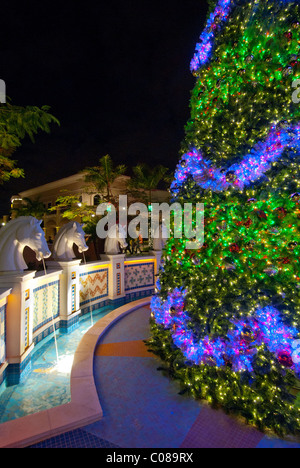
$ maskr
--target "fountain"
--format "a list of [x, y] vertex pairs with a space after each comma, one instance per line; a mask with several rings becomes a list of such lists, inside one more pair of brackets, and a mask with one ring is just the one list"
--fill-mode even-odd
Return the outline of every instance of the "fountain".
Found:
[[[93, 312], [91, 306], [90, 309], [91, 324], [90, 329], [93, 325], [94, 324], [93, 319]], [[89, 305], [91, 301], [90, 295], [88, 283], [88, 279], [87, 282], [87, 288], [88, 300]], [[83, 252], [83, 260], [85, 265], [87, 264], [85, 254], [83, 250], [82, 254]]]
[[51, 257], [51, 253], [46, 242], [44, 233], [41, 227], [42, 222], [33, 217], [29, 216], [27, 217], [20, 217], [10, 221], [0, 230], [0, 273], [5, 274], [17, 274], [27, 269], [27, 265], [24, 260], [23, 253], [25, 247], [27, 246], [31, 248], [35, 253], [38, 261]]
[[[33, 341], [33, 285], [36, 278], [36, 271], [25, 271], [27, 266], [24, 260], [23, 253], [26, 246], [32, 249], [39, 261], [43, 260], [50, 257], [51, 253], [46, 242], [44, 233], [41, 227], [41, 222], [31, 216], [27, 217], [20, 217], [10, 221], [6, 225], [0, 229], [0, 287], [11, 291], [10, 300], [7, 304], [5, 319], [6, 329], [5, 345], [6, 359], [8, 364], [15, 364], [12, 366], [13, 373], [9, 372], [10, 366], [8, 365], [8, 375], [11, 383], [14, 384], [19, 378], [29, 355], [34, 346]], [[19, 368], [19, 373], [13, 370], [15, 367]]]
[[[53, 313], [53, 309], [51, 309], [51, 316], [53, 329], [55, 346], [56, 356], [56, 363], [57, 367], [59, 363], [59, 358], [57, 340], [56, 333], [55, 322]], [[47, 271], [44, 259], [43, 257], [42, 260], [44, 271], [45, 276], [47, 275]], [[47, 288], [49, 287], [48, 285]]]

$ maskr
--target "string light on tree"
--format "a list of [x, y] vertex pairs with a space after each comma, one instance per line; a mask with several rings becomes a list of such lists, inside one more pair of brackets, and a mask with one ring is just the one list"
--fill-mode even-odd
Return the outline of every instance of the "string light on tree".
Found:
[[186, 249], [187, 239], [171, 238], [166, 245], [156, 293], [152, 300], [151, 337], [148, 346], [164, 360], [169, 371], [193, 397], [206, 399], [209, 403], [241, 415], [261, 430], [270, 429], [279, 434], [298, 432], [300, 428], [300, 410], [295, 407], [291, 389], [300, 375], [299, 363], [293, 361], [294, 343], [300, 335], [300, 106], [292, 101], [292, 82], [300, 76], [300, 43], [299, 2], [290, 0], [219, 0], [210, 12], [191, 64], [191, 70], [196, 79], [191, 99], [191, 116], [186, 126], [179, 161], [171, 188], [173, 200], [180, 203], [205, 203], [205, 243], [196, 252]]

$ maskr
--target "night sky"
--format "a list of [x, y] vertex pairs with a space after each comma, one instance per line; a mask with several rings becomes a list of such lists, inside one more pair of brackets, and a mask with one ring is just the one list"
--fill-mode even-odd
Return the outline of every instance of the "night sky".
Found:
[[131, 166], [141, 162], [152, 164], [162, 164], [174, 170], [177, 163], [180, 144], [184, 136], [184, 126], [189, 116], [190, 93], [196, 81], [189, 71], [189, 65], [205, 21], [207, 10], [207, 0], [146, 0], [66, 1], [28, 0], [16, 3], [1, 0], [1, 69], [0, 78], [6, 81], [7, 94], [15, 105], [49, 105], [53, 114], [60, 120], [61, 126], [52, 125], [51, 134], [38, 133], [35, 145], [27, 139], [23, 141], [23, 146], [12, 156], [25, 171], [25, 179], [13, 180], [0, 187], [0, 214], [8, 214], [10, 197], [18, 192], [74, 174], [90, 165], [96, 165], [100, 157], [109, 153], [116, 164], [121, 163]]

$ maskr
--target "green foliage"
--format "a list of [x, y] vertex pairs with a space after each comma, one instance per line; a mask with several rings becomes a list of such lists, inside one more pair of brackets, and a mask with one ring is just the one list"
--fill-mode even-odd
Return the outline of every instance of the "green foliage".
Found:
[[[256, 310], [272, 305], [279, 311], [284, 324], [300, 330], [300, 277], [299, 273], [300, 243], [300, 179], [299, 156], [288, 149], [277, 162], [272, 164], [263, 181], [243, 191], [232, 189], [218, 193], [201, 189], [192, 176], [184, 183], [174, 201], [183, 203], [205, 203], [205, 244], [197, 251], [187, 249], [187, 239], [170, 238], [166, 245], [163, 256], [163, 265], [159, 277], [160, 289], [157, 295], [164, 302], [175, 288], [186, 289], [184, 309], [189, 319], [186, 326], [196, 343], [206, 337], [226, 339], [236, 320], [254, 316]], [[258, 141], [264, 141], [274, 123], [286, 121], [291, 125], [300, 121], [300, 107], [292, 102], [292, 81], [300, 76], [299, 48], [300, 34], [298, 2], [282, 2], [270, 0], [237, 2], [230, 19], [216, 38], [211, 62], [196, 72], [197, 81], [191, 97], [191, 117], [186, 127], [186, 135], [181, 152], [196, 148], [217, 167], [238, 163]], [[298, 385], [294, 373], [282, 364], [263, 344], [256, 347], [252, 372], [234, 372], [230, 361], [218, 368], [214, 362], [197, 366], [187, 360], [182, 351], [172, 341], [172, 330], [151, 322], [151, 337], [147, 343], [149, 348], [163, 360], [165, 373], [180, 382], [182, 389], [196, 398], [205, 399], [213, 406], [243, 417], [261, 430], [269, 429], [280, 435], [300, 432], [300, 412], [293, 396], [293, 389]]]
[[70, 220], [74, 220], [78, 219], [79, 221], [84, 223], [88, 223], [92, 222], [92, 221], [95, 216], [95, 208], [85, 203], [81, 202], [79, 197], [75, 195], [62, 195], [57, 198], [56, 202], [56, 206], [51, 207], [49, 211], [56, 211], [58, 208], [63, 218]]
[[197, 80], [191, 99], [191, 117], [186, 126], [186, 137], [182, 146], [182, 154], [192, 147], [200, 148], [206, 158], [216, 164], [223, 164], [245, 155], [259, 141], [263, 141], [270, 130], [270, 123], [281, 121], [298, 122], [300, 117], [300, 105], [292, 103], [292, 82], [300, 76], [300, 62], [294, 59], [298, 57], [300, 36], [300, 30], [292, 27], [293, 21], [299, 17], [299, 4], [290, 1], [284, 8], [276, 1], [243, 2], [235, 8], [229, 21], [216, 38], [213, 57], [210, 63], [196, 72]]
[[11, 177], [15, 178], [24, 177], [24, 171], [16, 166], [17, 162], [10, 157], [21, 145], [22, 140], [27, 136], [34, 142], [35, 135], [40, 131], [50, 132], [50, 125], [53, 123], [59, 124], [59, 122], [54, 116], [49, 113], [50, 108], [47, 105], [40, 108], [33, 106], [22, 107], [12, 105], [8, 103], [0, 105], [0, 183], [7, 182]]
[[13, 214], [17, 217], [24, 216], [32, 216], [40, 220], [42, 220], [44, 216], [44, 215], [48, 213], [48, 211], [44, 204], [40, 201], [39, 197], [38, 199], [31, 199], [27, 197], [24, 197], [23, 200], [24, 203], [18, 208], [14, 208], [16, 209], [12, 210]]
[[169, 169], [161, 165], [151, 167], [146, 164], [139, 164], [132, 168], [133, 172], [133, 178], [129, 181], [128, 187], [130, 192], [143, 198], [149, 202], [147, 203], [151, 203], [152, 199], [152, 192], [157, 189], [162, 182], [170, 182], [170, 176], [168, 173]]
[[87, 167], [83, 172], [85, 175], [85, 180], [90, 186], [90, 191], [93, 193], [101, 194], [103, 201], [108, 202], [115, 202], [111, 187], [114, 181], [119, 177], [123, 175], [126, 171], [126, 165], [119, 165], [114, 167], [113, 161], [110, 155], [105, 155], [99, 159], [99, 166], [91, 167]]

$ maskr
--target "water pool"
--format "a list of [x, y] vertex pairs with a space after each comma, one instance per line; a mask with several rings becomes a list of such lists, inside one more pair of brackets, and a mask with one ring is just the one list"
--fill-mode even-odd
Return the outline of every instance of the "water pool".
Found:
[[50, 335], [34, 347], [31, 361], [24, 374], [21, 382], [17, 385], [6, 387], [5, 381], [0, 387], [0, 423], [11, 420], [68, 403], [71, 397], [70, 388], [70, 376], [74, 353], [80, 341], [92, 324], [106, 315], [115, 308], [109, 306], [93, 311], [92, 318], [89, 313], [81, 317], [73, 329], [67, 333], [56, 330], [56, 336], [57, 348], [59, 359], [57, 363], [57, 356], [54, 333]]

